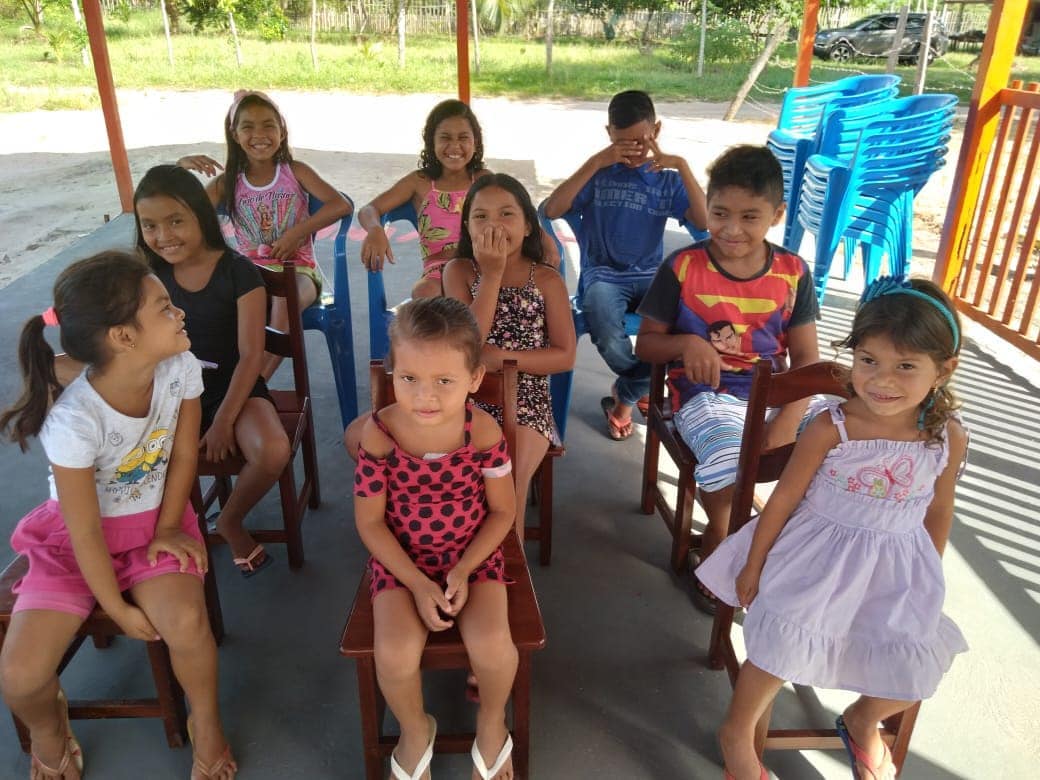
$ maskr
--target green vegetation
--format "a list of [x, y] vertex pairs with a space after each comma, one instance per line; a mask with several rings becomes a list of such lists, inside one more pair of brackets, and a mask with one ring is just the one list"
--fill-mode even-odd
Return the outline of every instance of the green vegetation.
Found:
[[[306, 32], [290, 28], [285, 41], [265, 41], [260, 30], [240, 31], [244, 65], [237, 68], [233, 46], [225, 32], [183, 33], [173, 37], [175, 67], [169, 65], [159, 12], [135, 10], [132, 14], [111, 15], [107, 21], [107, 35], [115, 82], [120, 88], [227, 89], [242, 87], [313, 90], [332, 89], [370, 93], [454, 92], [456, 80], [455, 43], [451, 37], [410, 37], [407, 42], [407, 66], [399, 70], [395, 38], [338, 34], [320, 35], [318, 45], [319, 70], [313, 70]], [[696, 50], [691, 31], [672, 42], [642, 48], [632, 43], [558, 39], [554, 47], [554, 72], [551, 80], [546, 74], [543, 42], [502, 36], [481, 38], [481, 74], [471, 77], [475, 94], [526, 97], [601, 99], [636, 84], [661, 100], [729, 101], [746, 75], [750, 61], [746, 48], [734, 40], [732, 30], [720, 31], [713, 53], [711, 38], [703, 78], [696, 78]], [[78, 52], [82, 38], [57, 34], [72, 25], [51, 5], [40, 36], [24, 26], [26, 18], [0, 18], [0, 112], [96, 106], [93, 69], [83, 66]], [[928, 91], [950, 91], [967, 100], [974, 80], [968, 69], [971, 53], [951, 53], [931, 66], [927, 85]], [[784, 43], [749, 97], [760, 102], [778, 102], [782, 90], [791, 84], [795, 46]], [[853, 72], [883, 71], [884, 62], [851, 62], [839, 69], [816, 59], [812, 73], [813, 81], [831, 80]], [[1040, 80], [1040, 57], [1019, 58], [1026, 69], [1015, 75], [1028, 81]], [[903, 81], [912, 82], [915, 69], [902, 66]]]

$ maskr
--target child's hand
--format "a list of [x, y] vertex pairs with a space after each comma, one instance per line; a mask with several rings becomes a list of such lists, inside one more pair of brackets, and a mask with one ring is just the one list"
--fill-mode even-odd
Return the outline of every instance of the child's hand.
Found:
[[479, 266], [482, 275], [491, 275], [501, 277], [506, 265], [508, 254], [505, 231], [501, 227], [488, 225], [473, 240], [474, 258]]
[[124, 602], [125, 609], [114, 615], [110, 615], [128, 637], [145, 641], [158, 641], [161, 637], [143, 611], [137, 607]]
[[721, 361], [718, 351], [705, 339], [695, 336], [687, 338], [683, 348], [682, 357], [686, 377], [692, 382], [700, 384], [706, 384], [714, 388], [719, 386], [721, 379]]
[[611, 144], [596, 155], [596, 161], [599, 168], [605, 168], [619, 163], [630, 167], [641, 159], [642, 153], [642, 146], [639, 141], [631, 140], [622, 140]]
[[361, 259], [367, 269], [374, 272], [381, 271], [385, 262], [396, 263], [395, 259], [384, 229], [380, 226], [368, 231], [361, 248]]
[[187, 572], [189, 568], [189, 563], [193, 561], [198, 572], [205, 573], [207, 569], [207, 554], [205, 546], [196, 539], [178, 529], [170, 531], [158, 531], [148, 547], [147, 556], [152, 567], [157, 564], [159, 553], [166, 553], [178, 559], [181, 573]]
[[411, 590], [419, 617], [430, 631], [436, 632], [445, 630], [453, 626], [453, 621], [442, 618], [438, 611], [438, 608], [446, 614], [452, 614], [452, 604], [436, 583], [429, 579], [424, 577], [422, 582]]
[[469, 585], [469, 573], [454, 566], [448, 573], [446, 579], [446, 586], [444, 594], [451, 604], [451, 609], [447, 612], [453, 616], [457, 616], [465, 605], [468, 599]]
[[303, 244], [307, 236], [305, 234], [300, 236], [300, 231], [295, 227], [288, 230], [270, 245], [270, 256], [278, 260], [285, 260], [291, 257], [294, 252]]
[[671, 154], [664, 153], [659, 147], [655, 138], [651, 136], [646, 136], [645, 141], [651, 152], [650, 165], [650, 170], [657, 172], [667, 169], [676, 169], [680, 168], [684, 161], [680, 156]]
[[180, 158], [177, 162], [177, 165], [188, 170], [199, 172], [209, 177], [215, 176], [218, 172], [223, 170], [223, 166], [217, 161], [206, 155], [191, 155]]
[[199, 445], [200, 454], [206, 459], [213, 462], [218, 462], [237, 454], [237, 447], [234, 434], [234, 428], [232, 424], [223, 422], [219, 417], [214, 419], [213, 423], [201, 439]]
[[756, 567], [746, 565], [737, 577], [735, 587], [738, 599], [741, 606], [745, 608], [749, 606], [756, 596], [758, 592], [761, 570]]

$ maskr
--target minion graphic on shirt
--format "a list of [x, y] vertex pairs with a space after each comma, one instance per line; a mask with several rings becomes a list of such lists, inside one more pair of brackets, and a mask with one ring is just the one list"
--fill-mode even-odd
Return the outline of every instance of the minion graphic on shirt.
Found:
[[147, 438], [144, 445], [133, 449], [124, 457], [110, 482], [114, 483], [135, 484], [142, 480], [145, 476], [167, 461], [165, 446], [169, 436], [169, 430], [165, 428], [157, 428]]

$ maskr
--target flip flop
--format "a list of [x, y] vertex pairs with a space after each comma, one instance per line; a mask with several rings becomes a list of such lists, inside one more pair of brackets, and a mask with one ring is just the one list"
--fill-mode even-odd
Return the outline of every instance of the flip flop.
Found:
[[508, 734], [502, 748], [489, 769], [485, 764], [483, 758], [477, 746], [476, 740], [474, 740], [471, 750], [471, 757], [475, 767], [482, 780], [490, 780], [499, 772], [506, 761], [510, 758], [513, 747], [512, 736]]
[[395, 754], [391, 752], [391, 773], [393, 780], [420, 780], [432, 761], [434, 746], [437, 730], [437, 722], [432, 716], [427, 714], [430, 730], [430, 737], [429, 742], [423, 754], [420, 758], [415, 768], [411, 774], [407, 773], [396, 760]]
[[84, 765], [84, 761], [81, 747], [72, 731], [70, 721], [68, 700], [62, 689], [59, 686], [58, 699], [63, 711], [63, 719], [66, 737], [67, 750], [71, 755], [72, 760], [78, 771], [82, 773]]
[[718, 606], [718, 598], [708, 590], [696, 576], [695, 569], [701, 564], [701, 559], [698, 553], [690, 551], [688, 558], [688, 565], [686, 574], [691, 598], [697, 608], [708, 615], [715, 616]]
[[611, 440], [618, 441], [624, 440], [630, 437], [633, 432], [633, 424], [631, 418], [627, 420], [621, 420], [612, 413], [615, 406], [615, 399], [611, 396], [606, 396], [601, 399], [601, 407], [607, 420], [608, 428], [608, 435]]
[[[769, 780], [769, 776], [767, 770], [760, 763], [760, 780]], [[724, 769], [724, 780], [735, 780], [734, 776]]]
[[77, 773], [81, 774], [84, 766], [82, 753], [79, 744], [72, 733], [69, 722], [68, 703], [63, 691], [59, 687], [58, 700], [62, 707], [65, 733], [65, 739], [64, 750], [59, 764], [57, 768], [50, 767], [42, 762], [35, 754], [31, 754], [31, 763], [30, 772], [32, 777], [50, 780], [58, 780], [64, 777], [71, 767], [75, 766]]
[[191, 773], [191, 780], [207, 780], [218, 776], [229, 765], [237, 775], [238, 768], [230, 750], [230, 745], [226, 744], [221, 756], [211, 764], [207, 764], [194, 754], [193, 733], [193, 726], [190, 716], [186, 722], [189, 740], [192, 745], [193, 753], [193, 759]]
[[854, 780], [861, 780], [857, 765], [861, 766], [869, 772], [873, 780], [892, 780], [895, 776], [891, 753], [887, 744], [883, 743], [884, 752], [880, 765], [875, 765], [870, 757], [852, 738], [848, 730], [843, 715], [836, 719], [836, 727], [838, 734], [844, 745], [851, 765]]
[[[244, 558], [233, 558], [233, 563], [238, 567], [241, 574], [244, 578], [250, 578], [274, 562], [270, 555], [267, 555], [264, 548], [261, 544], [257, 544], [248, 556]], [[263, 557], [258, 564], [253, 561], [263, 554]]]

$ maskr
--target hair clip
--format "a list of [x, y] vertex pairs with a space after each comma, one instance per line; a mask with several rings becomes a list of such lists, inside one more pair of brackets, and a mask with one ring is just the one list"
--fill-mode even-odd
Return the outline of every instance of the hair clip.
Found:
[[904, 276], [882, 276], [877, 278], [866, 287], [861, 297], [858, 308], [883, 296], [898, 294], [910, 295], [925, 301], [932, 305], [943, 315], [951, 329], [953, 337], [953, 350], [955, 354], [959, 350], [960, 342], [960, 334], [954, 314], [942, 301], [913, 287], [909, 279]]
[[53, 306], [51, 306], [44, 310], [41, 314], [45, 326], [59, 326], [60, 324], [57, 312]]

